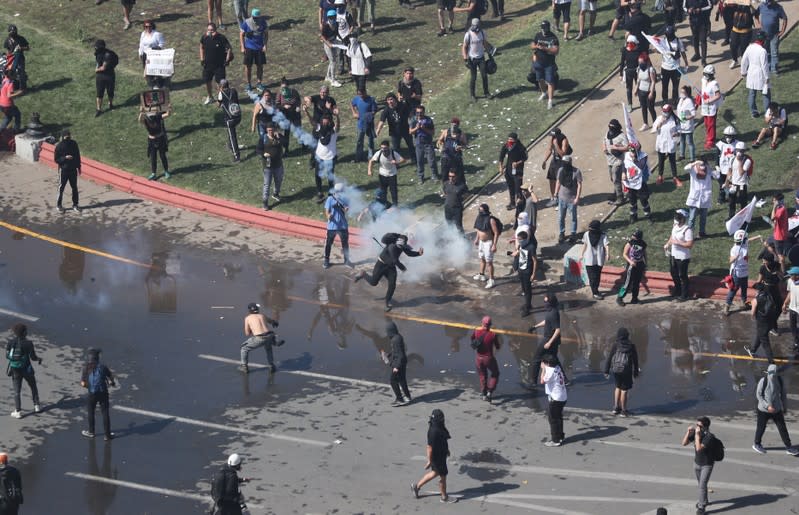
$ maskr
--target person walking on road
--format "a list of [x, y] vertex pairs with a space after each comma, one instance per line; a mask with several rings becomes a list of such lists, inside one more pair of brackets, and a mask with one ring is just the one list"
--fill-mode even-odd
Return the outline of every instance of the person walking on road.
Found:
[[678, 209], [675, 213], [673, 226], [670, 237], [664, 245], [664, 250], [668, 252], [670, 256], [670, 264], [671, 276], [674, 284], [673, 291], [673, 295], [679, 303], [689, 300], [689, 287], [688, 268], [691, 256], [691, 250], [694, 244], [693, 232], [690, 226], [687, 222], [687, 212], [683, 209]]
[[0, 485], [4, 490], [0, 496], [0, 514], [5, 515], [17, 515], [19, 511], [19, 507], [24, 503], [24, 498], [22, 490], [22, 482], [21, 475], [18, 469], [12, 466], [8, 465], [8, 455], [5, 453], [0, 453]]
[[481, 389], [482, 399], [490, 403], [497, 384], [500, 373], [497, 361], [494, 355], [495, 350], [500, 350], [500, 343], [496, 333], [491, 331], [492, 320], [490, 316], [483, 316], [481, 323], [481, 327], [473, 331], [470, 337], [472, 347], [476, 352], [476, 367], [479, 378]]
[[763, 282], [757, 282], [754, 286], [757, 291], [756, 297], [752, 303], [751, 311], [751, 315], [755, 322], [755, 333], [753, 337], [752, 347], [744, 346], [744, 350], [748, 353], [750, 357], [754, 357], [761, 346], [762, 346], [769, 363], [773, 363], [774, 359], [773, 352], [770, 343], [769, 333], [777, 316], [777, 303]]
[[606, 360], [604, 368], [604, 374], [606, 379], [613, 373], [615, 382], [613, 414], [624, 418], [630, 415], [628, 408], [628, 395], [633, 386], [633, 380], [638, 377], [640, 371], [636, 346], [630, 340], [630, 334], [628, 328], [622, 327], [617, 330], [616, 340], [613, 344]]
[[694, 463], [694, 470], [699, 488], [699, 499], [696, 505], [697, 511], [697, 515], [701, 515], [705, 513], [705, 507], [709, 504], [708, 497], [708, 482], [713, 471], [715, 462], [717, 457], [713, 451], [716, 446], [723, 448], [720, 441], [709, 431], [710, 421], [708, 417], [703, 416], [698, 418], [695, 424], [691, 424], [688, 428], [681, 442], [682, 446], [693, 444], [695, 452]]
[[[532, 332], [539, 328], [544, 327], [544, 333], [543, 337], [539, 339], [539, 344], [533, 358], [533, 377], [538, 378], [540, 374], [541, 364], [545, 355], [550, 355], [555, 361], [553, 362], [559, 365], [558, 356], [558, 352], [561, 341], [561, 327], [559, 307], [559, 301], [554, 293], [547, 293], [544, 297], [544, 303], [546, 310], [544, 320], [531, 327], [529, 331]], [[565, 372], [562, 372], [566, 384], [570, 383], [566, 377]]]
[[643, 231], [637, 228], [632, 234], [631, 238], [625, 245], [622, 253], [622, 257], [625, 261], [625, 266], [624, 281], [618, 292], [616, 303], [620, 306], [624, 306], [624, 298], [629, 291], [632, 297], [630, 304], [639, 304], [639, 289], [646, 270], [647, 260], [646, 250], [647, 244], [643, 238]]
[[[549, 132], [550, 140], [547, 152], [541, 165], [541, 169], [547, 171], [546, 177], [549, 181], [550, 193], [550, 199], [546, 205], [548, 207], [558, 206], [558, 202], [556, 192], [556, 186], [558, 175], [558, 171], [561, 167], [563, 157], [572, 155], [573, 151], [567, 136], [558, 128], [554, 128]], [[549, 166], [546, 165], [549, 161]]]
[[545, 389], [548, 399], [548, 410], [547, 414], [550, 427], [551, 440], [544, 444], [548, 447], [558, 447], [563, 444], [565, 437], [563, 426], [563, 410], [567, 400], [567, 381], [559, 362], [556, 356], [552, 354], [547, 354], [542, 357], [543, 365], [541, 369], [540, 379], [540, 383], [545, 385]]
[[395, 396], [392, 406], [397, 407], [410, 404], [412, 400], [407, 383], [406, 374], [407, 365], [408, 361], [404, 339], [399, 332], [395, 322], [388, 320], [386, 327], [387, 337], [389, 340], [391, 350], [387, 357], [388, 359], [388, 364], [391, 369], [390, 384]]
[[382, 277], [386, 277], [388, 284], [385, 300], [385, 312], [389, 311], [393, 308], [392, 301], [394, 292], [396, 287], [397, 268], [405, 272], [406, 268], [399, 260], [402, 254], [408, 255], [410, 257], [417, 257], [424, 254], [424, 249], [420, 247], [419, 251], [415, 251], [412, 247], [408, 245], [408, 238], [406, 235], [394, 233], [387, 233], [381, 238], [381, 242], [384, 246], [374, 266], [372, 274], [364, 272], [360, 272], [354, 277], [354, 282], [364, 279], [372, 286], [376, 286]]
[[602, 269], [609, 256], [609, 247], [607, 234], [602, 231], [600, 221], [595, 219], [589, 222], [588, 231], [584, 232], [581, 252], [582, 262], [585, 268], [589, 281], [589, 285], [594, 299], [599, 300], [605, 298], [599, 291], [599, 286]]
[[577, 239], [576, 235], [577, 229], [577, 208], [581, 198], [582, 186], [583, 178], [581, 170], [572, 165], [572, 155], [565, 155], [561, 161], [561, 166], [557, 173], [557, 178], [555, 190], [555, 194], [558, 198], [558, 244], [562, 243], [566, 241], [565, 232], [565, 221], [567, 212], [571, 213], [571, 232], [568, 239], [569, 243], [576, 243]]
[[[476, 231], [473, 244], [478, 248], [478, 255], [480, 262], [479, 272], [472, 278], [477, 281], [486, 281], [485, 289], [490, 289], [494, 287], [495, 283], [494, 276], [494, 255], [497, 249], [498, 240], [502, 230], [502, 224], [500, 220], [491, 214], [488, 204], [479, 204], [478, 215], [475, 220], [473, 227]], [[486, 271], [489, 273], [486, 278]]]
[[418, 482], [411, 484], [412, 493], [416, 499], [420, 497], [419, 493], [422, 486], [436, 477], [439, 477], [440, 503], [458, 503], [458, 498], [450, 497], [447, 492], [447, 478], [448, 472], [447, 459], [450, 455], [448, 441], [451, 437], [445, 425], [444, 413], [439, 409], [434, 409], [429, 419], [429, 427], [427, 435], [427, 445], [426, 450], [427, 462], [425, 466], [425, 470], [429, 469]]
[[508, 210], [513, 210], [516, 206], [517, 197], [522, 198], [521, 187], [523, 183], [524, 164], [528, 158], [528, 154], [523, 144], [522, 145], [516, 132], [510, 132], [508, 136], [506, 143], [502, 145], [499, 154], [498, 165], [500, 174], [503, 174], [508, 187], [509, 199]]
[[784, 418], [787, 396], [782, 378], [778, 373], [777, 365], [771, 363], [767, 369], [766, 376], [759, 380], [755, 391], [757, 403], [756, 413], [757, 421], [753, 450], [761, 454], [766, 454], [766, 450], [762, 445], [762, 438], [769, 420], [773, 420], [777, 428], [788, 455], [799, 456], [799, 449], [793, 446], [788, 432]]
[[629, 143], [620, 123], [617, 119], [611, 119], [608, 124], [608, 129], [603, 140], [602, 150], [605, 155], [608, 166], [608, 170], [610, 181], [614, 189], [610, 202], [616, 205], [620, 205], [624, 204], [624, 195], [622, 187], [621, 178], [624, 167], [624, 154], [628, 149]]
[[[664, 30], [665, 40], [664, 42], [669, 51], [662, 54], [661, 69], [661, 88], [663, 102], [677, 103], [678, 89], [680, 83], [681, 73], [679, 63], [681, 57], [687, 70], [688, 66], [688, 60], [684, 45], [681, 39], [676, 36], [675, 27], [672, 25], [667, 25]], [[671, 85], [671, 97], [669, 94], [669, 85]]]
[[71, 138], [71, 134], [69, 130], [65, 130], [62, 134], [62, 139], [56, 146], [54, 150], [54, 160], [58, 166], [59, 180], [59, 185], [56, 206], [58, 212], [63, 213], [62, 200], [65, 187], [69, 183], [72, 194], [73, 211], [80, 212], [79, 201], [79, 194], [77, 182], [78, 176], [81, 172], [81, 158], [78, 144]]
[[787, 282], [788, 286], [788, 292], [782, 306], [782, 312], [789, 314], [789, 321], [793, 342], [793, 350], [799, 353], [799, 267], [795, 266], [787, 270], [789, 277]]
[[95, 413], [98, 402], [103, 419], [104, 435], [104, 441], [111, 441], [115, 435], [111, 431], [109, 407], [109, 395], [108, 386], [116, 386], [114, 378], [109, 368], [104, 364], [100, 362], [99, 356], [101, 351], [98, 349], [90, 348], [88, 352], [89, 358], [83, 367], [80, 384], [88, 390], [88, 429], [81, 432], [84, 437], [95, 438]]
[[277, 369], [274, 363], [273, 352], [273, 346], [281, 346], [286, 342], [283, 340], [278, 340], [273, 328], [278, 328], [279, 322], [264, 315], [260, 312], [260, 305], [256, 303], [250, 303], [247, 308], [248, 312], [244, 320], [244, 333], [248, 338], [241, 345], [240, 357], [241, 361], [240, 370], [245, 374], [249, 373], [248, 360], [248, 356], [250, 352], [262, 346], [265, 348], [268, 363], [270, 371], [274, 373]]
[[[641, 111], [643, 122], [641, 129], [643, 132], [649, 128], [648, 121], [650, 116], [654, 126], [656, 122], [655, 102], [656, 96], [657, 73], [647, 54], [643, 53], [637, 58], [637, 66], [634, 71], [635, 75], [635, 91]], [[665, 102], [664, 109], [666, 105], [672, 106]]]
[[28, 330], [26, 325], [19, 323], [11, 327], [14, 337], [7, 343], [5, 351], [8, 362], [7, 371], [13, 382], [15, 410], [11, 414], [11, 418], [22, 419], [21, 404], [21, 392], [23, 379], [30, 386], [33, 403], [33, 411], [38, 414], [41, 410], [38, 390], [32, 362], [37, 360], [41, 366], [42, 359], [37, 356], [32, 342], [27, 339]]
[[241, 471], [242, 459], [239, 454], [234, 453], [229, 456], [226, 464], [214, 474], [211, 487], [211, 494], [214, 504], [214, 508], [213, 515], [241, 515], [246, 507], [239, 486], [242, 483], [248, 482], [249, 478], [239, 477], [238, 473]]

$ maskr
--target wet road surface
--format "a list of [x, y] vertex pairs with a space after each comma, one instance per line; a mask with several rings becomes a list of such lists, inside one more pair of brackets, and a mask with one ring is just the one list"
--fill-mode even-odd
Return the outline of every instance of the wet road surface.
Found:
[[[448, 414], [454, 449], [450, 490], [464, 499], [460, 511], [488, 512], [495, 503], [523, 513], [543, 503], [556, 513], [641, 513], [660, 505], [696, 498], [690, 479], [690, 454], [665, 447], [646, 457], [673, 461], [686, 484], [644, 478], [656, 471], [629, 442], [631, 438], [645, 448], [678, 443], [684, 421], [701, 414], [727, 418], [732, 425], [752, 426], [753, 388], [767, 364], [740, 356], [751, 335], [751, 319], [742, 313], [724, 320], [717, 305], [709, 302], [678, 308], [667, 300], [644, 297], [646, 305], [621, 309], [587, 300], [576, 291], [559, 294], [564, 304], [561, 358], [574, 382], [569, 391], [567, 437], [573, 444], [548, 453], [567, 453], [576, 470], [596, 470], [599, 478], [565, 488], [569, 495], [608, 497], [601, 473], [635, 473], [647, 488], [635, 489], [621, 476], [608, 476], [615, 497], [642, 498], [620, 505], [609, 500], [569, 505], [562, 481], [535, 468], [561, 466], [547, 458], [540, 443], [547, 434], [544, 393], [531, 393], [519, 385], [518, 358], [531, 355], [538, 340], [525, 331], [543, 312], [519, 319], [516, 282], [485, 294], [452, 272], [423, 284], [400, 284], [393, 316], [409, 347], [409, 380], [416, 402], [405, 408], [392, 408], [387, 370], [378, 351], [388, 350], [381, 296], [385, 288], [354, 284], [343, 266], [323, 272], [319, 262], [275, 263], [249, 252], [222, 252], [180, 245], [167, 234], [121, 225], [111, 228], [88, 223], [61, 231], [59, 239], [155, 266], [148, 268], [96, 256], [0, 228], [0, 308], [38, 318], [28, 323], [45, 365], [36, 366], [45, 413], [31, 416], [29, 391], [23, 387], [23, 420], [0, 417], [0, 429], [25, 480], [25, 513], [198, 513], [208, 505], [197, 497], [207, 495], [209, 478], [230, 451], [245, 454], [244, 474], [256, 480], [243, 488], [254, 513], [370, 513], [431, 512], [435, 499], [410, 500], [407, 484], [422, 473], [427, 414], [437, 406]], [[77, 383], [86, 348], [101, 347], [103, 360], [119, 377], [120, 388], [112, 389], [112, 428], [117, 437], [110, 445], [79, 436], [85, 425], [84, 393]], [[600, 372], [618, 326], [627, 325], [638, 348], [642, 374], [630, 396], [636, 416], [622, 422], [608, 415], [613, 385]], [[280, 320], [278, 334], [288, 342], [275, 350], [279, 371], [273, 375], [258, 367], [247, 377], [236, 370], [246, 303], [260, 301], [267, 315]], [[518, 334], [503, 336], [498, 358], [502, 375], [493, 407], [480, 400], [466, 325], [475, 325], [486, 311], [494, 317], [495, 326]], [[783, 376], [789, 392], [796, 393], [796, 369], [787, 364]], [[790, 335], [777, 336], [776, 355], [785, 356]], [[14, 406], [9, 390], [0, 407], [9, 413]], [[266, 360], [259, 348], [249, 358], [257, 364]], [[783, 490], [764, 493], [775, 497], [757, 502], [778, 502]], [[0, 324], [8, 327], [18, 319], [0, 314]], [[621, 432], [628, 447], [612, 447]], [[644, 462], [630, 466], [625, 452]], [[161, 492], [141, 491], [141, 485], [165, 489]], [[102, 483], [104, 477], [134, 485]]]

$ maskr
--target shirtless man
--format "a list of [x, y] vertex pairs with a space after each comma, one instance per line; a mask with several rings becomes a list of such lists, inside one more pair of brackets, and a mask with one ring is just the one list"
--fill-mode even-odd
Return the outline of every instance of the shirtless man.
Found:
[[[488, 204], [481, 204], [479, 207], [479, 213], [473, 226], [476, 231], [476, 235], [474, 241], [474, 245], [478, 247], [478, 254], [480, 261], [480, 266], [479, 273], [472, 278], [478, 281], [487, 281], [485, 288], [490, 290], [495, 284], [493, 258], [497, 248], [498, 239], [500, 234], [500, 229], [495, 218], [491, 216], [490, 210]], [[488, 274], [488, 279], [485, 274], [487, 268]]]
[[275, 372], [276, 368], [273, 358], [273, 346], [281, 346], [286, 342], [283, 340], [276, 340], [275, 332], [267, 326], [267, 321], [272, 327], [277, 328], [279, 324], [277, 320], [271, 319], [260, 313], [260, 305], [256, 303], [249, 303], [248, 308], [249, 313], [244, 320], [244, 332], [248, 339], [241, 346], [241, 363], [240, 370], [246, 374], [249, 372], [248, 363], [248, 356], [249, 352], [263, 346], [266, 348], [267, 359], [271, 372]]

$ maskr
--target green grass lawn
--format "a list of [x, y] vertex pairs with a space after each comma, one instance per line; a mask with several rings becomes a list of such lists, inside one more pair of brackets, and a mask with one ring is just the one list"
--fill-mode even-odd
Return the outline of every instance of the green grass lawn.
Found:
[[[748, 151], [755, 162], [755, 171], [750, 183], [749, 195], [768, 199], [765, 206], [755, 210], [749, 235], [762, 234], [764, 239], [771, 234], [771, 227], [759, 217], [771, 215], [771, 196], [778, 191], [785, 193], [786, 206], [793, 212], [794, 191], [799, 185], [797, 173], [797, 158], [799, 147], [794, 117], [799, 109], [795, 86], [799, 80], [799, 36], [794, 30], [780, 46], [780, 69], [784, 71], [773, 82], [772, 100], [779, 102], [789, 113], [789, 126], [787, 138], [775, 151], [770, 150], [768, 144]], [[650, 178], [651, 202], [655, 224], [637, 223], [645, 231], [645, 239], [649, 244], [650, 269], [667, 271], [668, 262], [662, 248], [671, 231], [674, 210], [684, 207], [688, 192], [688, 182], [678, 190], [669, 182], [657, 187], [654, 175]], [[704, 275], [724, 275], [728, 274], [727, 257], [733, 240], [724, 229], [728, 211], [727, 204], [720, 205], [715, 202], [718, 189], [714, 183], [713, 205], [708, 214], [707, 231], [709, 238], [701, 240], [693, 247], [690, 273]], [[747, 90], [744, 83], [740, 83], [726, 98], [717, 121], [717, 132], [719, 137], [725, 126], [732, 124], [736, 127], [739, 139], [749, 147], [763, 125], [763, 118], [752, 119], [747, 106]], [[619, 254], [631, 231], [628, 221], [628, 209], [623, 205], [607, 223], [614, 255]], [[700, 126], [695, 133], [694, 139], [700, 154], [705, 134], [704, 127]], [[755, 278], [761, 263], [753, 256], [750, 260], [750, 277]], [[644, 148], [650, 155], [650, 166], [657, 163], [657, 155], [652, 149]], [[759, 254], [760, 242], [752, 242], [750, 256]], [[678, 171], [684, 179], [687, 174], [680, 169], [687, 161], [678, 162]], [[713, 164], [718, 163], [715, 154], [707, 159]], [[758, 94], [758, 107], [762, 103]], [[664, 177], [670, 177], [667, 169]], [[694, 232], [698, 232], [698, 222]]]
[[[175, 115], [166, 121], [170, 140], [170, 165], [173, 185], [254, 205], [260, 204], [261, 175], [260, 162], [254, 155], [255, 136], [249, 133], [248, 105], [244, 105], [245, 119], [240, 130], [240, 142], [247, 145], [241, 165], [234, 165], [227, 150], [220, 111], [200, 104], [205, 92], [199, 81], [198, 40], [205, 26], [205, 2], [161, 1], [136, 3], [133, 28], [123, 32], [119, 2], [102, 3], [41, 0], [6, 0], [0, 4], [0, 23], [16, 23], [33, 48], [28, 54], [28, 72], [33, 89], [18, 100], [25, 123], [32, 111], [40, 111], [43, 122], [55, 128], [69, 127], [86, 155], [140, 175], [148, 175], [144, 129], [136, 124], [139, 92], [145, 88], [136, 54], [142, 19], [155, 18], [168, 43], [177, 50], [172, 101]], [[547, 111], [525, 79], [530, 67], [529, 43], [543, 17], [552, 18], [547, 5], [511, 0], [505, 5], [509, 19], [501, 24], [487, 18], [485, 25], [489, 39], [499, 48], [497, 75], [490, 77], [490, 87], [497, 99], [468, 103], [468, 73], [459, 56], [462, 33], [436, 38], [435, 4], [429, 2], [413, 10], [401, 9], [392, 2], [377, 4], [377, 34], [363, 36], [375, 55], [369, 90], [379, 99], [394, 88], [405, 65], [413, 65], [424, 85], [425, 103], [440, 128], [452, 117], [459, 116], [473, 146], [465, 158], [469, 186], [475, 191], [494, 176], [498, 148], [509, 131], [518, 131], [523, 140], [532, 140], [598, 83], [615, 66], [620, 41], [612, 42], [603, 36], [614, 13], [609, 4], [602, 7], [598, 17], [596, 35], [581, 42], [562, 42], [558, 62], [562, 79], [554, 110]], [[303, 95], [317, 93], [327, 66], [321, 62], [322, 50], [316, 35], [317, 4], [309, 0], [291, 3], [280, 0], [269, 3], [270, 37], [266, 82], [271, 86], [284, 74]], [[321, 217], [321, 208], [310, 200], [314, 192], [312, 173], [307, 169], [307, 155], [292, 142], [293, 149], [287, 161], [282, 204], [276, 209], [313, 218]], [[121, 57], [117, 81], [117, 109], [95, 119], [92, 41], [102, 37]], [[368, 180], [365, 164], [352, 164], [355, 143], [353, 122], [348, 112], [343, 113], [337, 174], [370, 192], [378, 183]], [[400, 171], [400, 203], [413, 207], [433, 208], [440, 203], [435, 182], [417, 186], [413, 170], [408, 166]], [[332, 92], [341, 106], [348, 106], [355, 90], [351, 82]], [[242, 81], [240, 53], [227, 73], [237, 87]], [[237, 48], [238, 31], [230, 27], [224, 32]], [[466, 17], [459, 13], [455, 24], [462, 27]], [[573, 28], [578, 14], [573, 6]]]

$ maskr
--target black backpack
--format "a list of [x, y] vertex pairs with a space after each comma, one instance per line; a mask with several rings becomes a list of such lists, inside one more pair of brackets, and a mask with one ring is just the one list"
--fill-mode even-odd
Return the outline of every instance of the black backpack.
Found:
[[477, 16], [481, 16], [487, 13], [488, 9], [487, 0], [476, 0], [476, 2], [474, 14]]
[[776, 305], [771, 295], [767, 291], [763, 291], [756, 296], [757, 305], [757, 311], [764, 317], [769, 318], [773, 317], [776, 312]]
[[[494, 215], [490, 215], [490, 219], [495, 221], [496, 222], [497, 230], [497, 236], [501, 235], [504, 227], [502, 221]], [[493, 231], [493, 228], [490, 229]]]
[[570, 190], [574, 189], [576, 183], [574, 175], [575, 175], [574, 170], [575, 171], [574, 167], [569, 163], [564, 162], [561, 168], [558, 176], [561, 186], [566, 188]]
[[7, 505], [18, 505], [23, 504], [23, 497], [20, 485], [9, 476], [9, 469], [5, 467], [4, 471], [0, 471], [0, 499]]
[[708, 455], [714, 462], [720, 462], [724, 460], [725, 454], [725, 447], [722, 441], [714, 435], [711, 434], [712, 437], [708, 443], [707, 449]]
[[106, 49], [106, 59], [108, 63], [112, 70], [118, 66], [119, 62], [119, 58], [117, 53], [111, 50]]
[[614, 354], [611, 361], [611, 372], [616, 373], [623, 373], [626, 369], [628, 365], [629, 361], [629, 353], [627, 352], [617, 350]]

